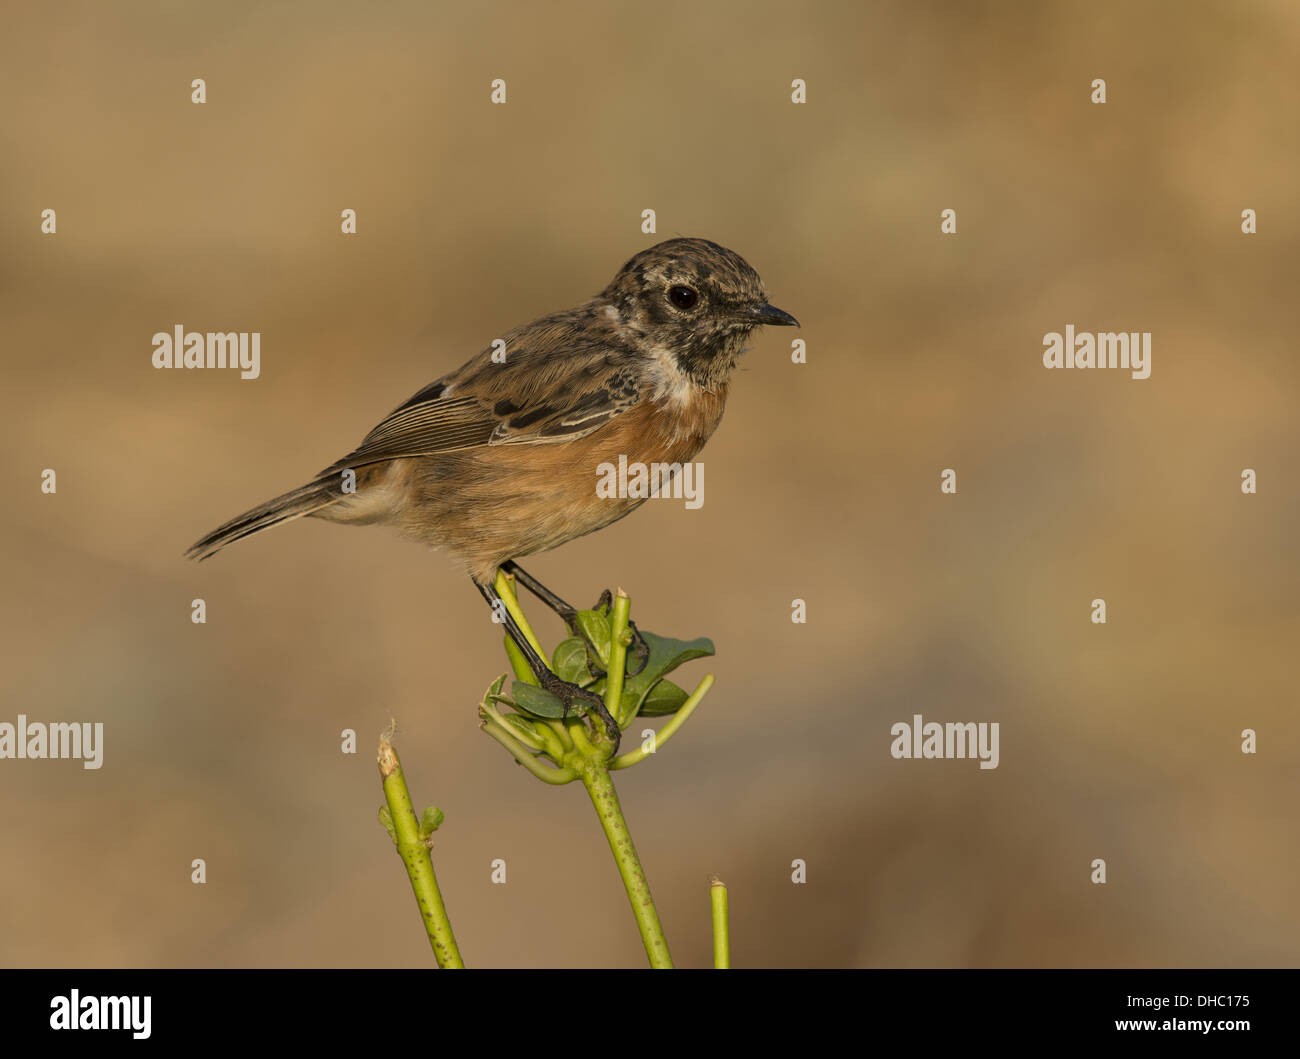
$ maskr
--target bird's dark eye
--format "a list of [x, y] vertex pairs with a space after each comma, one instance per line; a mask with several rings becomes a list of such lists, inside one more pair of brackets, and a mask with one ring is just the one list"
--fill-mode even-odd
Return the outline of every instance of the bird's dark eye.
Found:
[[682, 310], [688, 310], [695, 306], [698, 299], [697, 291], [687, 286], [677, 285], [669, 288], [668, 295], [669, 299], [674, 306]]

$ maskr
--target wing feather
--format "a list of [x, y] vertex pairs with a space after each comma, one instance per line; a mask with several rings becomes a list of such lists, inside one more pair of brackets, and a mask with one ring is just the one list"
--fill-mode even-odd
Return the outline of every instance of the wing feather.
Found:
[[514, 359], [504, 364], [493, 363], [488, 349], [457, 371], [423, 388], [382, 420], [349, 455], [322, 473], [393, 459], [461, 450], [485, 445], [561, 443], [586, 436], [634, 406], [641, 394], [640, 377], [628, 352], [595, 343], [571, 326], [554, 325], [532, 333], [533, 344], [518, 345]]

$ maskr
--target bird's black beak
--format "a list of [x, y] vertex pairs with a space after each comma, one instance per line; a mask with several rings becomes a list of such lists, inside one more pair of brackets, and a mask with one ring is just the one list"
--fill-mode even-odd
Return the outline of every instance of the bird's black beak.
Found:
[[759, 305], [746, 310], [745, 318], [759, 325], [794, 326], [800, 326], [796, 318], [790, 314], [770, 304]]

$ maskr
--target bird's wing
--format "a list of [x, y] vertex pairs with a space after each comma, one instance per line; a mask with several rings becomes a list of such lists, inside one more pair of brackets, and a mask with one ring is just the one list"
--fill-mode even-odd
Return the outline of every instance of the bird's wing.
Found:
[[641, 390], [640, 375], [627, 354], [583, 336], [581, 329], [561, 324], [540, 328], [535, 323], [515, 337], [517, 349], [507, 340], [506, 362], [494, 363], [488, 349], [456, 371], [419, 391], [391, 413], [368, 434], [358, 448], [323, 473], [403, 457], [414, 457], [487, 445], [560, 443], [588, 435], [636, 404]]

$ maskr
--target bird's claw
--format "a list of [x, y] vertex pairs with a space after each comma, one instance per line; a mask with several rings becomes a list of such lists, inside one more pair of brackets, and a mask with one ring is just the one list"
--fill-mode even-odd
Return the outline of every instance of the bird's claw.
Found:
[[552, 674], [542, 674], [542, 688], [563, 702], [565, 717], [575, 707], [586, 712], [593, 714], [601, 721], [612, 743], [611, 755], [617, 753], [621, 739], [621, 731], [617, 723], [608, 710], [602, 697], [591, 691], [564, 680]]

